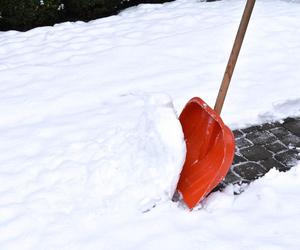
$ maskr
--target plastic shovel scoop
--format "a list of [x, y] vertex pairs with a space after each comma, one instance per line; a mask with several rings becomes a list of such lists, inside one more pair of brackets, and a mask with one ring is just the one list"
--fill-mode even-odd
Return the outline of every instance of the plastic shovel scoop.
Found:
[[247, 0], [245, 8], [239, 27], [230, 56], [221, 85], [214, 109], [210, 108], [203, 100], [197, 97], [192, 98], [187, 104], [183, 110], [179, 118], [182, 126], [187, 148], [187, 152], [185, 162], [180, 177], [177, 188], [187, 206], [191, 209], [215, 188], [222, 180], [226, 175], [232, 163], [235, 149], [234, 137], [231, 131], [223, 122], [220, 115], [233, 72], [250, 18], [256, 0]]

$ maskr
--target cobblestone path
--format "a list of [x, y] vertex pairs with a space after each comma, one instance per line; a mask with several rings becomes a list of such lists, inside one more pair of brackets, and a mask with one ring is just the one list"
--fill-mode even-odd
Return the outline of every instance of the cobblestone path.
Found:
[[266, 174], [270, 169], [274, 167], [280, 171], [287, 171], [296, 164], [297, 160], [300, 160], [300, 117], [295, 118], [286, 118], [283, 122], [267, 123], [261, 125], [233, 131], [235, 136], [236, 146], [236, 151], [233, 164], [225, 179], [219, 187], [225, 186], [229, 184], [244, 183], [248, 183]]

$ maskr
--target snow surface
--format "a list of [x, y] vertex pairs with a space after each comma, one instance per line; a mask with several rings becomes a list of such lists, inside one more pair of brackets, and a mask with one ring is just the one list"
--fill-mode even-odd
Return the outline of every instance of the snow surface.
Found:
[[[204, 249], [299, 249], [300, 187], [300, 164], [285, 174], [272, 170], [263, 178], [252, 184], [239, 196], [233, 196], [234, 187], [229, 187], [223, 192], [215, 193], [191, 212], [181, 204], [170, 202], [185, 154], [182, 131], [177, 116], [191, 96], [199, 96], [213, 106], [244, 5], [244, 1], [227, 0], [210, 3], [193, 0], [180, 0], [162, 5], [141, 5], [125, 11], [118, 15], [85, 23], [81, 22], [60, 24], [53, 27], [42, 27], [23, 33], [13, 31], [0, 33], [0, 249]], [[299, 72], [300, 50], [300, 1], [261, 0], [257, 2], [223, 110], [222, 118], [232, 129], [271, 120], [300, 115], [300, 76]]]

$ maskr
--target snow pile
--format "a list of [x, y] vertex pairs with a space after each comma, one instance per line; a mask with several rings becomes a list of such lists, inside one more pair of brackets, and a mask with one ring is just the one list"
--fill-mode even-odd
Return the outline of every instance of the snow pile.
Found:
[[48, 118], [42, 122], [28, 124], [10, 128], [2, 129], [0, 144], [1, 151], [0, 160], [3, 164], [1, 166], [1, 192], [0, 203], [4, 204], [10, 201], [18, 202], [23, 207], [25, 201], [32, 210], [33, 215], [45, 210], [53, 213], [68, 212], [74, 209], [94, 207], [103, 210], [149, 209], [157, 203], [171, 198], [174, 192], [183, 163], [185, 154], [185, 145], [180, 124], [176, 116], [170, 99], [164, 95], [139, 95], [121, 96], [93, 109], [74, 114], [67, 112], [63, 115]]
[[176, 115], [169, 97], [161, 94], [132, 94], [125, 96], [120, 96], [96, 107], [75, 114], [66, 109], [64, 113], [57, 116], [43, 117], [43, 121], [28, 123], [19, 123], [17, 127], [2, 127], [0, 135], [0, 184], [0, 215], [0, 243], [1, 249], [13, 249], [14, 243], [17, 249], [21, 246], [25, 250], [29, 239], [28, 247], [41, 237], [44, 230], [54, 227], [65, 217], [80, 213], [85, 216], [95, 212], [99, 217], [109, 213], [122, 213], [127, 214], [147, 211], [163, 201], [170, 200], [174, 192], [185, 157], [185, 144], [181, 127]]

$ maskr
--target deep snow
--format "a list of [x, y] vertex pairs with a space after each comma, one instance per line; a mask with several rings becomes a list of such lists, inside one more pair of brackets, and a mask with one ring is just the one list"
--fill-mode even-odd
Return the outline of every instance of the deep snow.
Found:
[[[176, 116], [191, 97], [199, 96], [213, 106], [245, 1], [226, 0], [210, 3], [192, 0], [179, 0], [161, 5], [140, 5], [114, 16], [89, 22], [65, 23], [50, 27], [39, 28], [23, 33], [13, 31], [0, 32], [0, 249], [221, 249], [299, 249], [300, 185], [300, 164], [285, 174], [274, 170], [251, 185], [239, 196], [233, 196], [234, 187], [229, 186], [224, 192], [213, 194], [191, 213], [181, 204], [170, 201], [185, 153], [182, 133]], [[232, 81], [222, 115], [226, 124], [233, 129], [265, 121], [300, 115], [300, 76], [299, 72], [300, 50], [300, 1], [273, 1], [261, 0], [256, 4]]]

